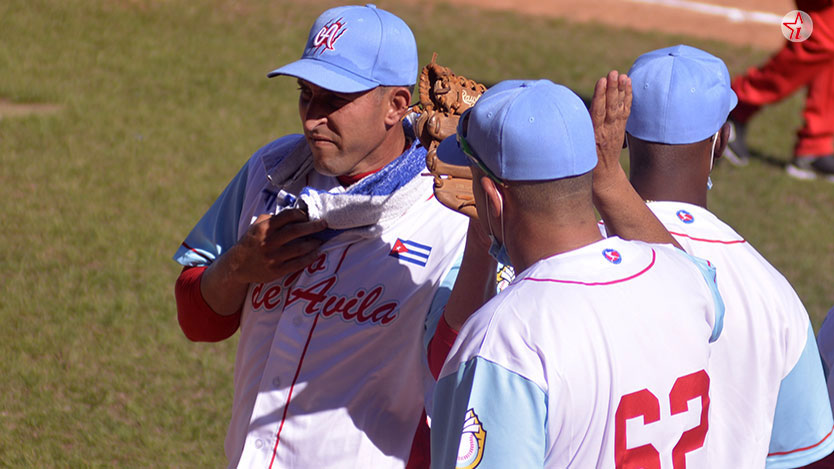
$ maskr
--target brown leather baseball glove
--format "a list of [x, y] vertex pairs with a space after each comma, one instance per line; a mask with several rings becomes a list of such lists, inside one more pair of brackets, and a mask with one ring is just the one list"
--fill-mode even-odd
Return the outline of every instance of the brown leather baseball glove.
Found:
[[473, 106], [486, 90], [484, 85], [455, 74], [449, 68], [436, 64], [436, 53], [434, 53], [430, 63], [423, 68], [419, 81], [419, 103], [415, 108], [420, 114], [416, 122], [416, 133], [422, 144], [427, 150], [427, 167], [434, 177], [434, 193], [439, 202], [450, 208], [473, 218], [477, 218], [474, 197], [472, 193], [472, 174], [469, 167], [452, 165], [440, 161], [436, 155], [436, 148], [443, 139], [456, 133], [457, 124], [463, 112]]

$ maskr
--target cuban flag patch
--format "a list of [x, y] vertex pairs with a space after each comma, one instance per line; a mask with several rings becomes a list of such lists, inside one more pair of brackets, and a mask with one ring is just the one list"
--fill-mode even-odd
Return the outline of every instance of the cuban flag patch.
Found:
[[424, 267], [426, 265], [432, 248], [429, 246], [414, 242], [409, 240], [405, 240], [398, 238], [395, 243], [389, 254], [389, 256]]
[[616, 250], [612, 249], [605, 249], [602, 253], [605, 259], [614, 264], [620, 264], [622, 260], [620, 253]]

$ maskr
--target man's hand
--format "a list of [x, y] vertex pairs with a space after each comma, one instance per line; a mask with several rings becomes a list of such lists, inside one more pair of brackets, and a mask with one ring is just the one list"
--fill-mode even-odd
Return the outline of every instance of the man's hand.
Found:
[[276, 215], [263, 214], [258, 217], [239, 241], [226, 254], [230, 258], [228, 263], [230, 278], [239, 283], [266, 283], [303, 268], [312, 262], [317, 256], [317, 248], [324, 242], [307, 236], [327, 228], [324, 221], [309, 222], [305, 212], [297, 209], [287, 209]]
[[620, 156], [624, 140], [626, 123], [630, 114], [632, 96], [631, 79], [626, 75], [612, 69], [607, 76], [599, 79], [595, 87], [590, 110], [595, 136], [598, 158], [598, 162], [593, 175], [595, 191], [607, 189], [609, 185], [621, 181], [626, 178], [620, 163]]
[[324, 242], [308, 236], [327, 228], [324, 221], [310, 222], [303, 211], [295, 209], [287, 209], [276, 215], [263, 214], [259, 216], [237, 243], [206, 269], [201, 280], [201, 291], [206, 302], [217, 313], [223, 315], [233, 314], [239, 310], [247, 293], [250, 283], [267, 283], [299, 270], [313, 262], [318, 254], [317, 248]]
[[603, 219], [608, 236], [615, 235], [628, 240], [638, 240], [655, 243], [672, 244], [680, 249], [678, 243], [654, 215], [631, 185], [619, 161], [626, 125], [630, 112], [632, 98], [631, 79], [613, 69], [606, 77], [600, 78], [596, 84], [590, 111], [594, 127], [598, 158], [598, 163], [593, 172], [593, 196], [594, 204]]

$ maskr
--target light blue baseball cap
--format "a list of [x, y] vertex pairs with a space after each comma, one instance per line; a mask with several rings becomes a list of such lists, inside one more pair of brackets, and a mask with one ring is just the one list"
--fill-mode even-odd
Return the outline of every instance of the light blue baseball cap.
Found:
[[364, 91], [380, 86], [409, 86], [415, 84], [418, 70], [418, 59], [416, 42], [413, 33], [402, 19], [369, 3], [364, 6], [346, 6], [329, 9], [319, 16], [312, 27], [301, 59], [269, 72], [268, 77], [287, 75], [299, 78], [331, 91], [348, 93]]
[[468, 165], [471, 160], [502, 181], [543, 181], [575, 176], [589, 172], [597, 165], [597, 159], [594, 132], [589, 112], [580, 97], [568, 88], [546, 80], [527, 81], [509, 80], [497, 84], [487, 90], [472, 108], [468, 109], [461, 117], [456, 134], [443, 140], [436, 151], [439, 159], [451, 164]]
[[731, 88], [728, 69], [722, 60], [702, 50], [684, 45], [678, 45], [649, 52], [638, 57], [628, 74], [632, 80], [633, 98], [631, 113], [626, 128], [628, 133], [643, 140], [667, 144], [687, 144], [704, 140], [717, 132], [727, 120], [729, 113], [738, 104], [737, 96]]

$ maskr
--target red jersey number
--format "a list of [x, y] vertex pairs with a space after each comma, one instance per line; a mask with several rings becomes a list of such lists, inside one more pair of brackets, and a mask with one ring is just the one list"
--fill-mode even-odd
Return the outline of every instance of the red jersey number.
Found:
[[[617, 469], [660, 469], [660, 454], [652, 443], [629, 449], [627, 447], [626, 420], [643, 415], [645, 425], [660, 420], [660, 408], [658, 399], [647, 388], [622, 396], [615, 415], [615, 463]], [[685, 454], [703, 447], [708, 428], [709, 390], [709, 377], [704, 369], [694, 373], [680, 377], [676, 380], [669, 394], [671, 416], [688, 411], [688, 401], [697, 397], [701, 397], [701, 411], [699, 425], [684, 432], [672, 450], [673, 469], [686, 469]]]

